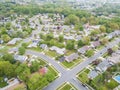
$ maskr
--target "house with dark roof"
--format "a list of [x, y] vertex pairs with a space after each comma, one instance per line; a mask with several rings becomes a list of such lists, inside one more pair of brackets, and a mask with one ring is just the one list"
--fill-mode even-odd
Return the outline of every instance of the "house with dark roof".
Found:
[[78, 59], [79, 56], [78, 53], [74, 53], [70, 55], [65, 57], [65, 59], [67, 62], [71, 62], [76, 59]]

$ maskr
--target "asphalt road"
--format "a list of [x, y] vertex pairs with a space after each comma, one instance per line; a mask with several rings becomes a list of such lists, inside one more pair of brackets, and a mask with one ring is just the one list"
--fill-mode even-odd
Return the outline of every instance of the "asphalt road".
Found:
[[78, 73], [86, 67], [92, 62], [96, 60], [96, 59], [100, 57], [105, 53], [106, 53], [108, 48], [111, 48], [116, 45], [120, 42], [120, 39], [116, 39], [115, 41], [111, 42], [105, 47], [94, 55], [81, 63], [72, 69], [71, 70], [67, 70], [64, 68], [58, 63], [53, 59], [41, 53], [30, 50], [27, 50], [26, 53], [27, 54], [35, 55], [39, 57], [52, 64], [56, 69], [57, 70], [60, 72], [61, 76], [51, 83], [46, 87], [45, 86], [44, 90], [56, 90], [58, 87], [59, 86], [63, 84], [65, 82], [69, 82], [73, 84], [78, 90], [86, 90], [88, 89], [84, 87], [77, 81], [76, 76], [77, 72]]

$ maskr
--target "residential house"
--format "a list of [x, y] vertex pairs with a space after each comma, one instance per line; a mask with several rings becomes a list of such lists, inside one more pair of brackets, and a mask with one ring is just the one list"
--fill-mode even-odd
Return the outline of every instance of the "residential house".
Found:
[[93, 79], [99, 75], [97, 71], [93, 70], [89, 72], [88, 77], [88, 78]]
[[47, 50], [48, 48], [49, 47], [45, 44], [41, 44], [40, 47], [41, 48], [44, 50]]
[[100, 71], [102, 73], [106, 71], [107, 69], [108, 68], [112, 66], [113, 64], [113, 63], [106, 59], [106, 60], [103, 61], [97, 65], [96, 70]]
[[100, 46], [100, 41], [94, 41], [96, 42], [92, 42], [91, 45], [94, 49], [95, 48], [99, 46]]
[[5, 42], [2, 40], [0, 40], [0, 44], [3, 44]]
[[79, 57], [78, 53], [74, 53], [70, 55], [65, 57], [65, 59], [67, 62], [71, 62]]
[[85, 54], [88, 49], [89, 51], [90, 47], [88, 46], [83, 46], [83, 47], [78, 49], [78, 52], [81, 54]]
[[109, 61], [115, 64], [120, 63], [120, 51], [118, 49], [118, 52], [112, 54], [112, 56], [108, 58]]
[[21, 63], [25, 62], [28, 58], [27, 56], [18, 55], [14, 55], [14, 59], [21, 62]]
[[75, 39], [77, 41], [81, 40], [82, 39], [81, 35], [77, 35]]
[[28, 48], [37, 47], [38, 43], [39, 45], [40, 40], [38, 39], [32, 40], [32, 42], [29, 46], [28, 44]]
[[19, 41], [23, 39], [20, 38], [15, 38], [13, 39], [6, 44], [8, 45], [14, 45]]
[[49, 49], [52, 51], [56, 51], [58, 54], [63, 55], [65, 52], [65, 48], [62, 48], [62, 49], [55, 46], [53, 46]]
[[72, 36], [66, 36], [65, 34], [64, 39], [67, 40], [74, 40], [74, 37]]

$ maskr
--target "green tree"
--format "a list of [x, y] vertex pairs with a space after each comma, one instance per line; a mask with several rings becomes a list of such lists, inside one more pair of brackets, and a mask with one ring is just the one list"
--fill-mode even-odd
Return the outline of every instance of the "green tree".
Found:
[[3, 34], [1, 37], [4, 42], [7, 42], [11, 39], [10, 36], [6, 35], [8, 34]]
[[0, 77], [7, 76], [5, 77], [11, 78], [15, 76], [16, 76], [16, 74], [14, 70], [15, 70], [15, 65], [12, 64], [8, 61], [0, 61]]
[[63, 42], [64, 41], [64, 37], [65, 36], [61, 35], [59, 37], [59, 42]]
[[76, 24], [75, 27], [76, 31], [77, 30], [83, 31], [84, 29], [82, 25], [80, 24]]
[[3, 55], [2, 59], [3, 57], [3, 60], [8, 61], [11, 63], [14, 63], [14, 58], [12, 54], [6, 53], [7, 54]]
[[106, 28], [103, 24], [101, 27], [100, 25], [100, 30], [102, 33], [106, 33]]
[[69, 16], [65, 18], [65, 24], [69, 24], [67, 25], [73, 24], [74, 25], [79, 23], [79, 17], [75, 16], [77, 15], [71, 14]]
[[78, 41], [78, 46], [79, 48], [83, 46], [84, 46], [84, 42], [81, 40]]
[[73, 50], [75, 46], [73, 39], [72, 42], [70, 39], [68, 42], [67, 40], [66, 49], [71, 50]]
[[35, 72], [39, 70], [40, 66], [40, 63], [36, 61], [33, 61], [31, 67], [30, 68], [31, 72]]
[[25, 82], [27, 82], [28, 78], [30, 74], [30, 70], [26, 64], [20, 64], [16, 69], [15, 71], [19, 77], [19, 78]]
[[25, 49], [24, 47], [19, 47], [19, 54], [22, 55], [24, 54], [26, 50]]

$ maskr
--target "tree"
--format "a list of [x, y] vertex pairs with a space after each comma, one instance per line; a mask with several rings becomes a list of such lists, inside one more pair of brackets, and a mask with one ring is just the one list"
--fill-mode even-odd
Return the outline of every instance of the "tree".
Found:
[[76, 24], [75, 27], [76, 31], [77, 30], [83, 31], [84, 29], [82, 25], [80, 24]]
[[103, 25], [100, 26], [100, 30], [102, 33], [106, 33], [106, 27]]
[[27, 80], [27, 85], [29, 89], [30, 90], [40, 90], [45, 86], [49, 83], [48, 82], [46, 78], [41, 76], [39, 73], [36, 73], [32, 75], [32, 77]]
[[19, 47], [19, 54], [22, 55], [25, 53], [25, 48], [23, 47]]
[[75, 46], [74, 41], [67, 41], [66, 48], [66, 49], [71, 50], [73, 50]]
[[38, 71], [38, 70], [40, 67], [40, 63], [36, 62], [38, 61], [33, 61], [31, 67], [30, 66], [31, 73]]
[[3, 60], [8, 61], [11, 63], [14, 63], [14, 58], [12, 54], [6, 53], [7, 54], [3, 55], [2, 59], [3, 57]]
[[3, 41], [7, 43], [11, 38], [6, 34], [3, 34], [1, 37]]
[[64, 41], [64, 37], [65, 36], [61, 35], [59, 37], [59, 42], [63, 42]]
[[82, 23], [87, 23], [87, 19], [84, 17], [82, 17], [81, 20]]
[[89, 45], [90, 43], [90, 37], [89, 36], [85, 36], [84, 38], [83, 36], [83, 41], [85, 45]]
[[12, 65], [9, 61], [0, 61], [0, 77], [7, 76], [5, 77], [11, 78], [15, 76], [16, 76], [16, 75], [15, 71], [14, 71], [16, 67], [14, 66], [16, 65]]
[[53, 34], [47, 34], [46, 39], [48, 41], [49, 41], [54, 38]]
[[109, 42], [108, 38], [104, 38], [101, 40], [101, 44], [104, 45], [108, 43]]
[[78, 41], [78, 46], [79, 48], [83, 46], [84, 44], [85, 43], [81, 40]]
[[109, 48], [108, 50], [108, 54], [111, 55], [112, 55], [113, 51], [112, 48]]
[[69, 24], [67, 25], [73, 24], [74, 25], [79, 23], [79, 17], [75, 16], [77, 15], [71, 14], [69, 16], [65, 18], [65, 24]]
[[27, 82], [28, 78], [30, 74], [30, 70], [26, 64], [20, 64], [16, 69], [15, 71], [19, 77], [19, 79], [24, 80], [22, 81]]

